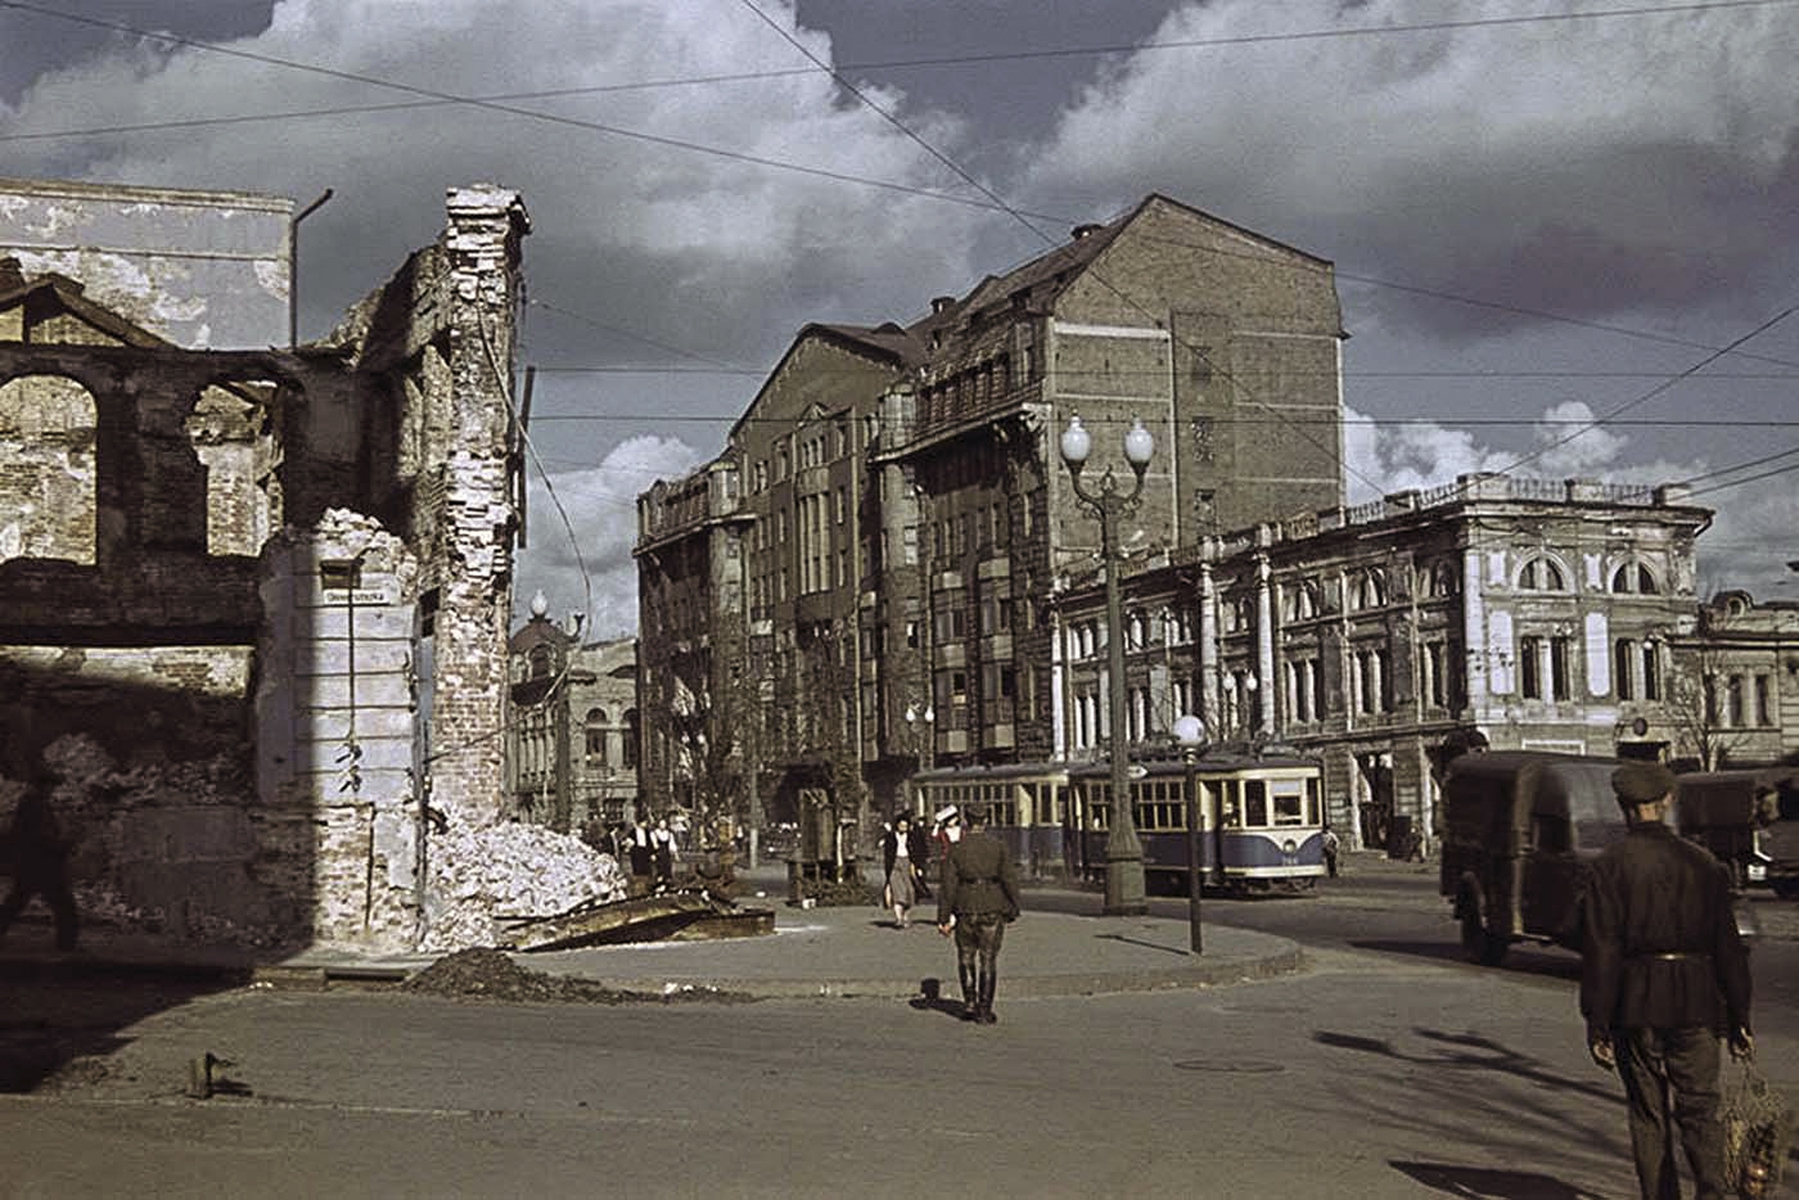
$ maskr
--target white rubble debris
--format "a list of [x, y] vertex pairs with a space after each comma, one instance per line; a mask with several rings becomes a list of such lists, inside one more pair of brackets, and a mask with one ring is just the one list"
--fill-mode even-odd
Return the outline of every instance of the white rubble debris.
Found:
[[477, 828], [451, 818], [448, 830], [431, 833], [428, 850], [434, 900], [420, 949], [431, 953], [496, 945], [505, 920], [553, 916], [588, 901], [609, 902], [625, 898], [628, 880], [613, 857], [593, 849], [577, 838], [534, 825], [507, 823]]

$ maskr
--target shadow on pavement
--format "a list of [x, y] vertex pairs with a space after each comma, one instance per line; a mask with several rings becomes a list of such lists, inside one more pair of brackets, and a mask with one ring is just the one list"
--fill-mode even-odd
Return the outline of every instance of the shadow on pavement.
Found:
[[1387, 1041], [1325, 1030], [1314, 1031], [1313, 1039], [1321, 1045], [1364, 1052], [1415, 1065], [1461, 1071], [1472, 1069], [1508, 1074], [1540, 1087], [1572, 1092], [1615, 1103], [1618, 1099], [1615, 1089], [1578, 1080], [1547, 1068], [1533, 1059], [1488, 1038], [1466, 1033], [1447, 1033], [1425, 1029], [1413, 1029], [1415, 1036], [1435, 1044], [1427, 1053], [1413, 1053], [1399, 1050]]
[[[1581, 973], [1581, 960], [1577, 955], [1520, 947], [1510, 953], [1502, 966], [1482, 969], [1501, 971], [1505, 973], [1578, 980]], [[1458, 943], [1450, 940], [1421, 942], [1374, 939], [1350, 939], [1347, 944], [1353, 948], [1470, 965], [1466, 955]]]
[[1390, 1166], [1424, 1185], [1449, 1195], [1487, 1200], [1604, 1200], [1600, 1195], [1540, 1173], [1433, 1163], [1392, 1161]]
[[10, 960], [0, 967], [0, 1093], [30, 1093], [61, 1072], [80, 1069], [81, 1060], [110, 1054], [132, 1040], [120, 1032], [145, 1017], [185, 1004], [195, 998], [240, 986], [248, 981], [248, 971], [240, 978], [210, 970], [186, 976], [137, 971], [114, 964], [93, 963], [76, 956], [51, 960]]
[[934, 1011], [961, 1020], [966, 1007], [960, 1001], [947, 998], [942, 995], [942, 980], [933, 977], [921, 980], [919, 995], [908, 1002], [911, 1008], [921, 1011]]

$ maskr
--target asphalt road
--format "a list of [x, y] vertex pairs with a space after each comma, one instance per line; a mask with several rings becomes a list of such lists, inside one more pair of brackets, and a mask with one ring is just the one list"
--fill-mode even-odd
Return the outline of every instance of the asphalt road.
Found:
[[[1500, 970], [1464, 965], [1428, 885], [1350, 876], [1309, 900], [1207, 903], [1206, 914], [1299, 938], [1310, 948], [1308, 969], [1276, 980], [1199, 990], [1007, 1002], [1002, 984], [997, 1027], [972, 1027], [933, 1007], [872, 1000], [769, 1000], [745, 1004], [519, 1005], [381, 993], [243, 990], [145, 999], [27, 1094], [0, 1097], [0, 1196], [764, 1197], [974, 1195], [1004, 1197], [1488, 1197], [1494, 1200], [1621, 1200], [1633, 1194], [1618, 1083], [1586, 1060], [1572, 999], [1574, 956], [1528, 951]], [[1762, 1067], [1790, 1092], [1799, 1081], [1799, 1042], [1781, 1025], [1761, 1032]], [[183, 1096], [189, 1059], [209, 1051], [232, 1061], [217, 1074], [233, 1087], [206, 1101]], [[85, 1019], [78, 996], [42, 994], [35, 1020], [77, 1027]], [[1066, 893], [1033, 893], [1046, 908]], [[0, 1027], [24, 1020], [15, 1005]]]

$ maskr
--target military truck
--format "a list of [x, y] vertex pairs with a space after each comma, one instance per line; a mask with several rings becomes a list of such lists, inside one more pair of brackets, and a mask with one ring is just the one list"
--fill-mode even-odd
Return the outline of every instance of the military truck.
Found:
[[[1467, 754], [1452, 761], [1445, 781], [1442, 810], [1440, 893], [1451, 900], [1465, 952], [1476, 962], [1497, 966], [1514, 943], [1530, 941], [1580, 950], [1579, 901], [1588, 862], [1624, 834], [1627, 827], [1610, 785], [1615, 759], [1526, 751]], [[1712, 850], [1731, 869], [1739, 891], [1760, 844], [1756, 837], [1757, 807], [1742, 800], [1747, 792], [1738, 780], [1718, 782], [1714, 776], [1678, 776], [1673, 820], [1681, 834]], [[1759, 932], [1754, 912], [1740, 897], [1735, 907], [1739, 929], [1749, 939]]]
[[1505, 751], [1464, 755], [1451, 762], [1442, 798], [1440, 893], [1451, 900], [1465, 952], [1476, 962], [1497, 966], [1514, 943], [1529, 940], [1579, 949], [1578, 901], [1587, 861], [1624, 834], [1625, 824], [1609, 783], [1616, 759], [1527, 751]]

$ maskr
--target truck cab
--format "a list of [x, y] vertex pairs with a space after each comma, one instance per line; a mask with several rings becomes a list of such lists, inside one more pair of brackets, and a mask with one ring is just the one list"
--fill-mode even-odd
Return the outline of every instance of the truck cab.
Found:
[[1465, 950], [1474, 961], [1496, 966], [1514, 943], [1527, 939], [1579, 949], [1577, 905], [1588, 861], [1625, 833], [1625, 823], [1611, 788], [1611, 775], [1619, 764], [1613, 759], [1527, 751], [1505, 751], [1459, 756], [1450, 765], [1443, 794], [1440, 893], [1451, 900]]

